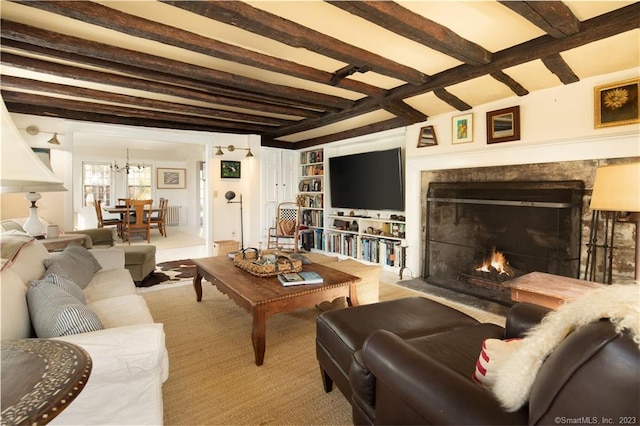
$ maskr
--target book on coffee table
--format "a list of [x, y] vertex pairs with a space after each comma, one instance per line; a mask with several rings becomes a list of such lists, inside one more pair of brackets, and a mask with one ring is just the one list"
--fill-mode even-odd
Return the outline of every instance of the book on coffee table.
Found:
[[292, 273], [287, 273], [279, 274], [278, 277], [279, 280], [283, 286], [301, 285], [308, 284], [319, 284], [323, 282], [323, 278], [317, 272], [311, 271], [302, 271], [304, 272]]

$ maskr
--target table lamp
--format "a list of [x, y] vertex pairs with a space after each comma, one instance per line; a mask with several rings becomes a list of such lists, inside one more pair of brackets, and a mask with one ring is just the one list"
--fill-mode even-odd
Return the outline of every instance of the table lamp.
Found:
[[26, 192], [25, 199], [31, 202], [29, 219], [25, 223], [23, 227], [28, 234], [37, 237], [42, 237], [45, 229], [44, 225], [37, 216], [37, 208], [36, 203], [41, 197], [40, 192], [66, 191], [61, 180], [56, 177], [34, 153], [24, 140], [10, 117], [4, 102], [1, 102], [2, 106], [1, 137], [0, 144], [1, 148], [0, 193], [13, 193]]
[[626, 212], [630, 213], [629, 222], [634, 222], [636, 226], [635, 234], [635, 280], [640, 280], [640, 162], [635, 163], [619, 164], [599, 167], [596, 172], [590, 207], [593, 210], [613, 212]]

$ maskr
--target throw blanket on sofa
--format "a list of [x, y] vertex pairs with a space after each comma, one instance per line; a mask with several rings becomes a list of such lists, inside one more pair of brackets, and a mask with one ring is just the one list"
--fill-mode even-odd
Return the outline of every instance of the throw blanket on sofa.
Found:
[[640, 286], [636, 284], [631, 285], [614, 285], [592, 291], [562, 306], [556, 311], [549, 313], [540, 324], [530, 330], [522, 341], [521, 346], [513, 350], [502, 366], [497, 366], [497, 374], [493, 392], [505, 409], [511, 412], [516, 411], [528, 401], [530, 391], [538, 371], [548, 355], [555, 349], [573, 329], [607, 317], [616, 327], [618, 334], [625, 330], [630, 331], [634, 341], [640, 347]]
[[2, 234], [0, 241], [1, 255], [1, 268], [3, 269], [12, 262], [23, 247], [34, 241], [33, 237], [23, 233], [14, 233], [10, 231]]

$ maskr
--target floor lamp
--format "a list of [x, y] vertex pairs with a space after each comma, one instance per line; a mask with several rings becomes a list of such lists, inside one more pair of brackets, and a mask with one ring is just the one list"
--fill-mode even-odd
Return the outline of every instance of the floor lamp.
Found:
[[619, 164], [599, 167], [596, 171], [590, 207], [594, 211], [617, 212], [629, 213], [628, 220], [636, 224], [635, 235], [635, 280], [640, 282], [640, 162], [635, 163]]
[[234, 203], [239, 203], [240, 205], [240, 218], [241, 228], [240, 232], [241, 236], [241, 251], [245, 250], [244, 249], [243, 234], [243, 211], [242, 194], [240, 194], [239, 201], [232, 201], [236, 196], [235, 192], [231, 191], [229, 191], [225, 193], [225, 197], [227, 200], [227, 204]]

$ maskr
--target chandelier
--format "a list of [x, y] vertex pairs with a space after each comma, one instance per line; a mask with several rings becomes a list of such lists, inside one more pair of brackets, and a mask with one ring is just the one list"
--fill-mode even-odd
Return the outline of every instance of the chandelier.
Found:
[[146, 167], [143, 163], [131, 164], [129, 160], [129, 149], [127, 148], [126, 152], [127, 152], [126, 156], [127, 160], [124, 166], [119, 166], [116, 160], [110, 166], [111, 170], [118, 172], [126, 171], [127, 174], [129, 174], [130, 169], [137, 168], [138, 170], [142, 170]]

